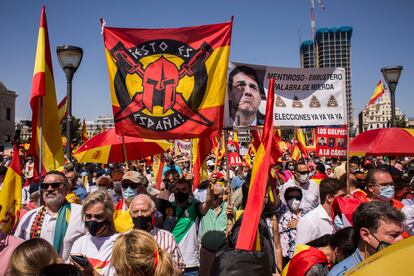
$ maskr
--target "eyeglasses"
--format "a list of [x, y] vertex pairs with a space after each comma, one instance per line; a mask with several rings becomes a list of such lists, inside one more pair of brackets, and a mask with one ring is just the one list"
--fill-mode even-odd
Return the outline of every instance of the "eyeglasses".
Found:
[[295, 171], [299, 174], [304, 175], [309, 173], [309, 171]]
[[42, 183], [42, 189], [45, 190], [49, 190], [47, 189], [51, 186], [53, 189], [57, 189], [60, 188], [63, 183], [59, 182], [54, 182], [50, 183]]
[[394, 187], [395, 186], [393, 182], [390, 182], [386, 183], [376, 183], [374, 184], [380, 187], [384, 187], [393, 186]]
[[136, 189], [143, 184], [139, 183], [135, 183], [131, 181], [122, 181], [122, 183], [121, 184], [123, 189], [127, 189], [129, 187], [132, 189]]

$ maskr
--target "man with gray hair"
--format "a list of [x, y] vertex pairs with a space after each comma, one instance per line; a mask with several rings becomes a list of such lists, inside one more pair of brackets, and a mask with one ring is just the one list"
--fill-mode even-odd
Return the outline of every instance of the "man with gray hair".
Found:
[[172, 233], [155, 227], [156, 215], [156, 206], [154, 202], [149, 195], [145, 194], [139, 194], [135, 197], [134, 197], [130, 204], [130, 212], [135, 229], [143, 230], [151, 234], [154, 238], [158, 244], [160, 248], [164, 250], [170, 254], [177, 268], [184, 271], [185, 267], [184, 261], [181, 254], [180, 250]]
[[49, 242], [66, 262], [69, 258], [69, 254], [73, 244], [77, 239], [86, 233], [83, 225], [81, 211], [82, 206], [77, 204], [69, 203], [65, 198], [68, 191], [68, 180], [64, 174], [58, 171], [50, 171], [44, 176], [43, 183], [41, 183], [43, 201], [44, 205], [30, 211], [25, 214], [20, 221], [14, 235], [25, 240], [36, 238], [42, 238]]

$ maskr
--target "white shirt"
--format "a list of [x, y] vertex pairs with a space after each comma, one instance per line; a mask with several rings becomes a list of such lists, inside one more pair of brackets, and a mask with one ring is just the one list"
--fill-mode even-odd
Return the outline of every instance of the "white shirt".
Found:
[[115, 242], [119, 234], [115, 234], [111, 236], [103, 237], [91, 236], [90, 234], [86, 234], [75, 241], [73, 245], [70, 254], [78, 254], [85, 255], [95, 270], [102, 275], [107, 276], [111, 276], [116, 274], [116, 270], [111, 264], [110, 262], [112, 254], [112, 250]]
[[306, 244], [309, 242], [321, 237], [326, 234], [331, 234], [334, 232], [334, 228], [333, 224], [332, 219], [325, 210], [322, 205], [319, 204], [317, 208], [314, 209], [302, 217], [297, 224], [296, 245], [301, 244]]
[[[77, 204], [71, 204], [71, 216], [66, 233], [63, 240], [63, 244], [61, 248], [61, 252], [58, 252], [64, 261], [67, 261], [73, 244], [78, 238], [82, 236], [86, 233], [82, 219], [82, 215], [81, 212], [82, 206]], [[22, 217], [17, 227], [14, 235], [25, 240], [30, 239], [30, 231], [34, 220], [38, 212], [42, 207], [37, 208], [29, 211]], [[53, 241], [58, 214], [52, 215], [48, 212], [46, 212], [44, 217], [43, 224], [41, 228], [41, 233], [39, 237], [44, 239], [53, 245]]]
[[[292, 187], [300, 187], [302, 191], [302, 198], [300, 206], [300, 208], [303, 212], [305, 214], [314, 209], [318, 206], [320, 202], [319, 189], [319, 185], [315, 182], [311, 180], [307, 183], [300, 185], [295, 181], [294, 177], [291, 178], [284, 184], [282, 186], [280, 195], [284, 195], [287, 188]], [[286, 205], [288, 204], [285, 200], [284, 196], [281, 196], [281, 201]]]
[[195, 188], [194, 194], [194, 198], [201, 202], [205, 202], [206, 201], [207, 189], [200, 190], [198, 187], [196, 190]]

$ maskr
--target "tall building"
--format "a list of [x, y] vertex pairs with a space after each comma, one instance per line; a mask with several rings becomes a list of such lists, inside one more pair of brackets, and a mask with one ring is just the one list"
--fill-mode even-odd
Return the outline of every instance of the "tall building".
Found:
[[15, 91], [8, 90], [4, 84], [0, 81], [0, 146], [4, 147], [5, 146], [9, 146], [13, 139], [15, 132], [15, 104], [17, 96]]
[[301, 67], [304, 68], [314, 68], [318, 66], [315, 66], [315, 58], [314, 47], [314, 43], [312, 40], [308, 40], [301, 43], [300, 49]]
[[[361, 113], [362, 113], [360, 120], [359, 131], [362, 132], [369, 130], [389, 127], [391, 119], [391, 99], [390, 94], [388, 89], [386, 89], [383, 95], [379, 99], [376, 103], [369, 106], [365, 106]], [[402, 113], [398, 107], [396, 107], [395, 118], [397, 120], [404, 120], [408, 125], [408, 119]]]
[[328, 28], [321, 28], [316, 31], [314, 41], [309, 40], [302, 43], [300, 47], [301, 65], [302, 68], [308, 68], [341, 67], [345, 69], [346, 79], [346, 93], [348, 117], [350, 124], [353, 125], [352, 91], [351, 82], [351, 45], [352, 27], [348, 26], [340, 26], [342, 27]]

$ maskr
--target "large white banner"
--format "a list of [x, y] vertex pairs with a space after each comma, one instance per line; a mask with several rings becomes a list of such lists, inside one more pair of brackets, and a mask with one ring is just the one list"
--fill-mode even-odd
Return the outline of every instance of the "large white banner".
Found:
[[236, 63], [230, 63], [225, 108], [224, 125], [229, 128], [234, 127], [246, 127], [258, 125], [263, 125], [269, 78], [275, 78], [275, 93], [274, 122], [275, 126], [316, 126], [343, 125], [347, 124], [345, 77], [345, 70], [341, 68], [286, 68]]

